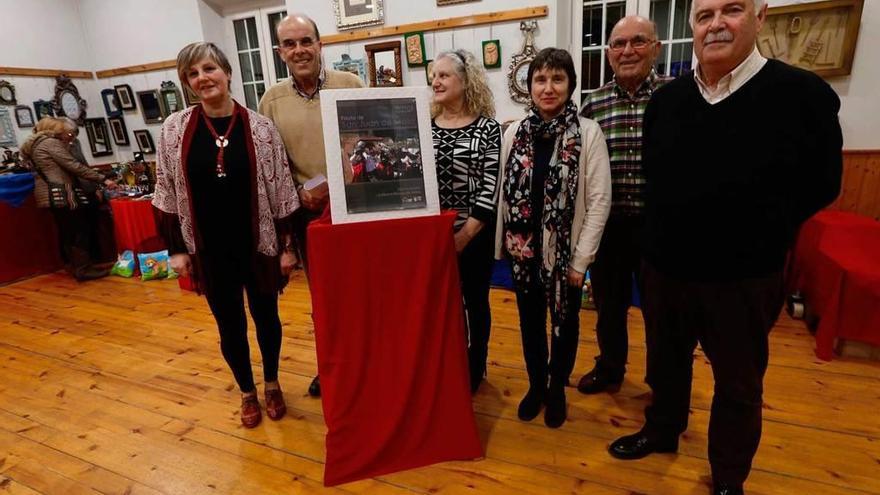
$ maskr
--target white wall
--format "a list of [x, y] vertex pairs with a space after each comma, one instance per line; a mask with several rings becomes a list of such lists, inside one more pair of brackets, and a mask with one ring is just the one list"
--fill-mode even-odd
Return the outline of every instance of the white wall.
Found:
[[81, 17], [77, 8], [78, 2], [59, 0], [0, 0], [0, 37], [3, 41], [3, 48], [0, 52], [0, 66], [53, 69], [80, 70], [91, 70], [91, 61], [85, 42], [81, 25]]
[[210, 6], [200, 0], [197, 3], [202, 29], [202, 40], [206, 41], [213, 42], [219, 46], [223, 46], [225, 39], [224, 19]]
[[[502, 121], [521, 118], [524, 114], [524, 107], [512, 101], [508, 95], [507, 68], [513, 55], [521, 51], [524, 38], [519, 29], [519, 21], [431, 32], [424, 33], [427, 58], [432, 60], [436, 54], [449, 49], [465, 49], [474, 53], [481, 61], [482, 40], [500, 39], [502, 49], [502, 68], [487, 70], [490, 86], [496, 98], [497, 120]], [[438, 8], [433, 0], [384, 0], [385, 10], [385, 25], [390, 26], [443, 18], [455, 17], [536, 6], [547, 5], [550, 10], [548, 17], [539, 18], [535, 44], [538, 49], [550, 46], [568, 46], [568, 37], [558, 40], [556, 2], [566, 3], [568, 0], [482, 0], [478, 2], [457, 4]], [[314, 19], [323, 35], [338, 33], [332, 4], [326, 0], [287, 0], [288, 12], [304, 12]], [[325, 46], [323, 50], [325, 62], [329, 65], [341, 58], [341, 54], [347, 53], [354, 59], [365, 58], [364, 45], [391, 40], [402, 40], [402, 35], [385, 38], [376, 38], [365, 41]], [[404, 60], [404, 82], [405, 86], [426, 85], [425, 70], [421, 67], [408, 68]]]

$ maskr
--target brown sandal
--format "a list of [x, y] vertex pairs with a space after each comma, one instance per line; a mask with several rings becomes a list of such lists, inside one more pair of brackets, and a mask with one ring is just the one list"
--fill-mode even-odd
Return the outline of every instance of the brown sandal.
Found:
[[268, 418], [276, 421], [281, 419], [286, 413], [286, 405], [284, 400], [282, 391], [279, 389], [267, 389], [265, 392], [265, 399]]
[[247, 428], [253, 428], [260, 424], [262, 416], [259, 402], [256, 395], [242, 396], [241, 409], [241, 421], [243, 426]]

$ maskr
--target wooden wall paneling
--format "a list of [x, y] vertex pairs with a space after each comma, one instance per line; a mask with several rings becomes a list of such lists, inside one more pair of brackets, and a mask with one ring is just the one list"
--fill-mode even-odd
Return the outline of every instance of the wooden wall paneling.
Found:
[[853, 150], [844, 152], [844, 167], [840, 196], [828, 207], [831, 209], [852, 212], [880, 220], [880, 150]]

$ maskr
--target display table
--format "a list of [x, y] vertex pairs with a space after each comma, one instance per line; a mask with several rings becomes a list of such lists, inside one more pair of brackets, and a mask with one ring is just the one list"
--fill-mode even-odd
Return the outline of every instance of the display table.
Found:
[[327, 428], [324, 484], [330, 486], [448, 460], [473, 459], [483, 455], [471, 404], [462, 303], [452, 229], [455, 215], [449, 212], [438, 216], [331, 226], [328, 214], [308, 226], [308, 249], [311, 291], [324, 416]]
[[807, 304], [819, 317], [819, 326], [816, 333], [816, 355], [823, 360], [832, 360], [834, 342], [836, 338], [848, 339], [880, 346], [880, 276], [880, 222], [848, 212], [822, 211], [806, 222], [799, 233], [792, 260], [788, 286], [791, 291], [800, 290], [804, 295]]
[[8, 283], [18, 279], [58, 270], [62, 267], [57, 238], [57, 233], [54, 219], [49, 209], [36, 207], [33, 195], [29, 195], [20, 207], [12, 207], [0, 201], [0, 284]]
[[133, 250], [136, 254], [141, 251], [155, 251], [155, 248], [164, 249], [164, 245], [159, 238], [154, 218], [151, 201], [135, 199], [119, 198], [110, 200], [114, 221], [114, 231], [118, 251]]

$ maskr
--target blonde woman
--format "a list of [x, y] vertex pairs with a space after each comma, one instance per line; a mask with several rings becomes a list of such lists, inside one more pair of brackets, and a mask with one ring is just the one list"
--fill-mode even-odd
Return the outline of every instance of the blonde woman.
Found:
[[[97, 200], [74, 193], [78, 178], [104, 185], [109, 188], [116, 188], [115, 183], [72, 155], [70, 145], [76, 138], [79, 130], [73, 120], [45, 117], [35, 125], [34, 131], [21, 148], [22, 155], [31, 162], [35, 172], [35, 196], [38, 208], [51, 208], [58, 231], [59, 243], [70, 274], [79, 281], [91, 280], [105, 276], [110, 272], [94, 266], [91, 257], [91, 235], [97, 221], [83, 202]], [[51, 203], [49, 182], [56, 187], [56, 196], [60, 186], [65, 193], [56, 197]]]
[[491, 320], [488, 295], [493, 262], [495, 207], [497, 199], [501, 132], [499, 124], [493, 118], [495, 114], [494, 101], [483, 70], [472, 53], [462, 50], [444, 52], [435, 58], [433, 69], [432, 129], [441, 208], [457, 211], [455, 226], [455, 247], [459, 257], [459, 265], [469, 341], [468, 351], [471, 391], [476, 392], [485, 374]]

